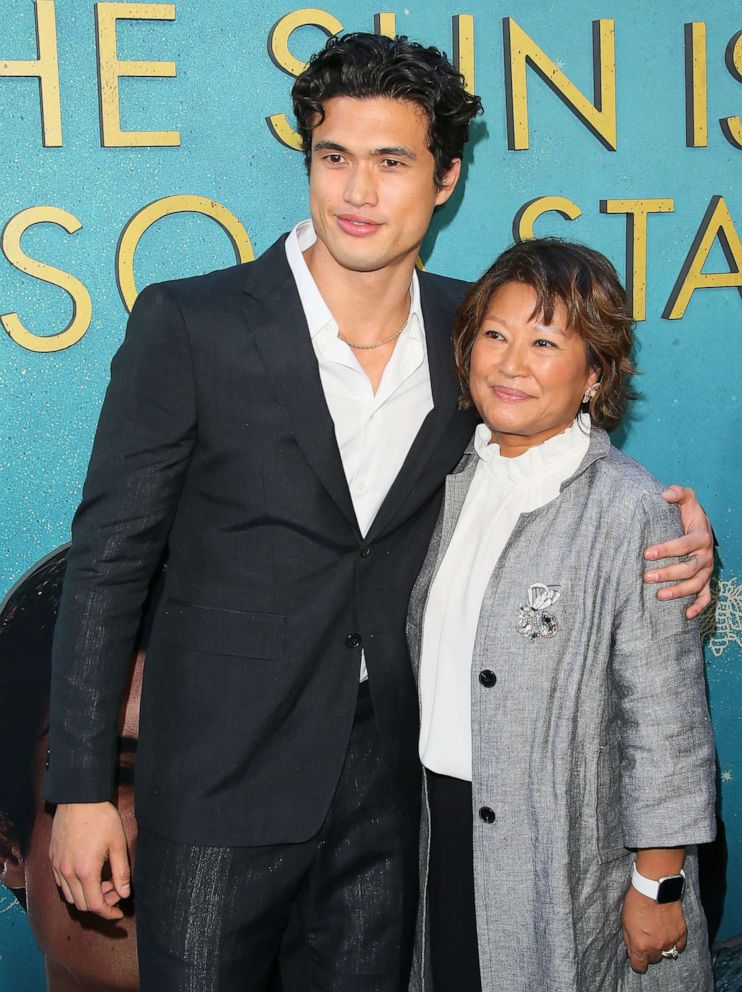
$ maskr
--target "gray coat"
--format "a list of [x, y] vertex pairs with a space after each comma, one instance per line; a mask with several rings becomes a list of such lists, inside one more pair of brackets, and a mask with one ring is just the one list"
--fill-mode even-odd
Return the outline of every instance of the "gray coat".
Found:
[[[677, 511], [660, 497], [661, 486], [642, 466], [612, 448], [605, 432], [594, 429], [586, 456], [557, 499], [521, 517], [491, 577], [482, 604], [471, 669], [473, 761], [473, 832], [476, 908], [483, 992], [706, 992], [713, 988], [703, 914], [699, 901], [695, 845], [714, 839], [714, 748], [704, 688], [703, 663], [697, 626], [683, 617], [687, 601], [658, 602], [655, 587], [642, 583], [644, 548], [679, 533]], [[677, 961], [665, 960], [640, 977], [630, 970], [621, 936], [620, 911], [633, 860], [629, 848], [687, 845], [684, 910], [689, 932], [687, 949]], [[478, 461], [471, 444], [454, 474], [447, 478], [445, 504], [409, 605], [408, 638], [415, 671], [419, 674], [422, 624], [429, 588], [448, 546]], [[432, 992], [425, 945], [426, 898], [422, 898], [411, 990]], [[429, 826], [423, 813], [420, 881], [425, 893]], [[555, 588], [559, 599], [540, 611], [531, 607], [542, 590], [536, 584]], [[491, 687], [478, 680], [482, 669], [494, 672], [497, 682]], [[491, 824], [478, 815], [483, 806], [496, 813]]]

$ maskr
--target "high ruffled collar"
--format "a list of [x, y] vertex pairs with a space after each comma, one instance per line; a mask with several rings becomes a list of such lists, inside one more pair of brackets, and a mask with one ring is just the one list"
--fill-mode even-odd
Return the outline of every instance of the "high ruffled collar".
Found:
[[511, 487], [528, 486], [538, 483], [548, 477], [561, 474], [565, 479], [574, 472], [586, 453], [590, 442], [590, 417], [580, 413], [565, 431], [515, 457], [502, 457], [498, 443], [490, 442], [491, 432], [485, 424], [480, 424], [476, 429], [474, 437], [474, 447], [477, 454], [486, 467], [488, 473], [498, 484]]

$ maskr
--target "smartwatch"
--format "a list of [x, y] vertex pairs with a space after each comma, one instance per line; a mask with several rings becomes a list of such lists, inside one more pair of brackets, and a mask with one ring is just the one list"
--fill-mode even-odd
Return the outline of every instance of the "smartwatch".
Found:
[[685, 874], [683, 870], [678, 874], [663, 876], [657, 880], [649, 879], [639, 873], [634, 862], [632, 869], [631, 885], [641, 893], [659, 904], [664, 904], [679, 901], [683, 895], [685, 880]]

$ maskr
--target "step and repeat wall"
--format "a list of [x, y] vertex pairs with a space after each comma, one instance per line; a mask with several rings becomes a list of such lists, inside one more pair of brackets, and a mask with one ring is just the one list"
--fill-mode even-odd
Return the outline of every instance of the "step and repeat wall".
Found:
[[[662, 479], [694, 485], [713, 523], [720, 546], [714, 608], [703, 617], [709, 693], [718, 748], [720, 807], [728, 847], [727, 888], [717, 936], [742, 932], [742, 722], [742, 540], [739, 491], [742, 486], [742, 16], [733, 2], [547, 0], [537, 5], [523, 0], [407, 0], [399, 6], [338, 0], [316, 9], [236, 0], [123, 3], [68, 0], [0, 0], [0, 351], [1, 483], [0, 597], [12, 589], [38, 604], [37, 635], [53, 613], [60, 569], [54, 551], [67, 542], [112, 357], [138, 290], [152, 281], [199, 273], [253, 258], [307, 214], [307, 179], [291, 114], [289, 88], [310, 54], [334, 33], [353, 30], [399, 33], [446, 50], [484, 103], [485, 115], [474, 124], [461, 184], [451, 202], [436, 214], [420, 258], [429, 270], [474, 279], [512, 238], [551, 234], [587, 242], [611, 257], [628, 284], [637, 326], [640, 401], [614, 440]], [[47, 880], [48, 815], [39, 798], [48, 680], [47, 638], [8, 637], [0, 659], [0, 725], [14, 728], [3, 735], [0, 814], [0, 989], [135, 989], [131, 919], [110, 930], [71, 915]], [[122, 802], [127, 802], [135, 728], [124, 756]], [[1, 621], [12, 622], [13, 598]]]

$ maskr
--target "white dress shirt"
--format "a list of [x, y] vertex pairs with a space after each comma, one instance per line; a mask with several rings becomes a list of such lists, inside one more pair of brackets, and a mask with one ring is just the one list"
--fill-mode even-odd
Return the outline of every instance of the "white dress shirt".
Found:
[[421, 723], [419, 751], [422, 764], [433, 772], [472, 781], [471, 716], [471, 674], [472, 656], [482, 603], [490, 577], [521, 513], [532, 511], [558, 497], [561, 484], [576, 471], [589, 446], [589, 418], [579, 416], [566, 431], [516, 457], [502, 457], [498, 444], [490, 442], [490, 429], [480, 423], [475, 432], [475, 451], [480, 458], [449, 546], [430, 590], [423, 623], [420, 675]]
[[[298, 290], [318, 364], [321, 382], [332, 421], [359, 528], [365, 536], [396, 477], [424, 420], [433, 407], [433, 402], [417, 273], [413, 272], [410, 290], [410, 310], [407, 325], [397, 341], [376, 392], [350, 347], [338, 337], [339, 329], [310, 272], [302, 253], [317, 241], [311, 220], [298, 223], [285, 242], [287, 258]], [[361, 677], [366, 678], [365, 661], [362, 657]]]

